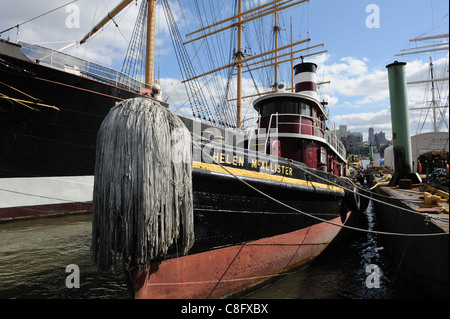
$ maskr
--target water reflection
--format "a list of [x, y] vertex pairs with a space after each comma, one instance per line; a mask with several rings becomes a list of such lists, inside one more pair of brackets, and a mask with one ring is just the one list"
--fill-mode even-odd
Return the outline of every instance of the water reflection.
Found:
[[[96, 266], [90, 260], [91, 232], [91, 215], [79, 215], [54, 218], [46, 218], [0, 224], [0, 298], [119, 298], [126, 299], [130, 297], [121, 271], [114, 274], [98, 274]], [[311, 265], [261, 289], [246, 297], [249, 298], [276, 299], [358, 299], [417, 298], [423, 297], [408, 286], [397, 273], [397, 269], [390, 264], [390, 259], [376, 234], [352, 231], [344, 240], [335, 245], [330, 245]], [[80, 270], [80, 288], [66, 288], [66, 266], [70, 264], [77, 264]], [[365, 281], [370, 274], [365, 271], [369, 265], [375, 265], [380, 269], [379, 288], [369, 288]], [[374, 229], [376, 225], [372, 202], [362, 216], [361, 228]]]
[[[352, 231], [343, 241], [334, 245], [330, 245], [311, 265], [288, 276], [247, 296], [247, 298], [306, 299], [384, 299], [407, 298], [419, 298], [423, 297], [411, 288], [398, 276], [396, 267], [390, 263], [390, 259], [380, 240], [376, 234]], [[365, 229], [374, 230], [376, 226], [375, 214], [372, 201], [370, 201], [367, 210], [362, 213], [360, 227]], [[373, 270], [375, 265], [379, 270], [379, 277], [375, 278]], [[380, 285], [375, 285], [377, 279]]]
[[[37, 219], [0, 224], [0, 298], [130, 298], [123, 280], [123, 274], [98, 274], [96, 266], [91, 263], [90, 258], [91, 234], [91, 214]], [[67, 288], [66, 279], [70, 272], [66, 274], [66, 267], [70, 264], [77, 264], [80, 270], [80, 288]]]

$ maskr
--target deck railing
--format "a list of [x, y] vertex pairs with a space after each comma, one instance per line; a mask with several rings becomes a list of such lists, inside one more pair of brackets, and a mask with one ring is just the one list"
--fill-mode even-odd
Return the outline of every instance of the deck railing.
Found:
[[[269, 120], [265, 119], [263, 124], [262, 121], [262, 117], [258, 116], [256, 132], [257, 136], [265, 136], [264, 150], [266, 147], [272, 133], [278, 136], [289, 136], [303, 138], [309, 138], [325, 142], [338, 154], [345, 160], [346, 158], [346, 152], [345, 147], [333, 130], [330, 129], [326, 122], [321, 121], [317, 118], [312, 117], [299, 114], [283, 114], [275, 113], [270, 116]], [[267, 123], [267, 125], [261, 125]]]
[[38, 45], [23, 42], [19, 42], [25, 55], [35, 62], [37, 62], [63, 71], [93, 79], [110, 85], [120, 87], [140, 94], [141, 88], [145, 87], [145, 84], [133, 78], [128, 75], [114, 69], [70, 55], [65, 53]]

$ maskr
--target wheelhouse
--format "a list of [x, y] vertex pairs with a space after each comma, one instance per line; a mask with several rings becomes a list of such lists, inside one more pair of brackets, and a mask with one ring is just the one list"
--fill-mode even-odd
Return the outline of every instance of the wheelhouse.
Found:
[[253, 146], [263, 152], [305, 163], [308, 167], [319, 169], [330, 172], [336, 175], [345, 175], [346, 156], [344, 147], [333, 131], [328, 128], [326, 123], [327, 117], [324, 106], [317, 99], [315, 80], [315, 63], [303, 63], [296, 66], [296, 90], [301, 90], [295, 93], [276, 92], [263, 96], [255, 100], [253, 105], [258, 114], [258, 126], [256, 132], [256, 138]]

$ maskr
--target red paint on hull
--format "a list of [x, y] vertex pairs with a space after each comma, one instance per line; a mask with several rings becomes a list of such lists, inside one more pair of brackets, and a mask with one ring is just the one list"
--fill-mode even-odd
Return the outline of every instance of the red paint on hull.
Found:
[[[148, 272], [138, 272], [134, 278], [135, 292], [135, 298], [144, 299], [144, 298], [153, 299], [159, 298], [168, 299], [223, 298], [251, 287], [289, 270], [311, 261], [321, 253], [339, 232], [342, 228], [326, 223], [320, 223], [310, 227], [284, 234], [242, 244], [172, 259], [153, 264]], [[342, 224], [339, 217], [331, 221], [337, 224]]]
[[27, 206], [16, 207], [0, 208], [0, 220], [11, 220], [29, 218], [43, 217], [50, 216], [63, 215], [67, 213], [76, 213], [81, 212], [92, 211], [92, 202], [71, 202], [73, 203], [54, 204]]

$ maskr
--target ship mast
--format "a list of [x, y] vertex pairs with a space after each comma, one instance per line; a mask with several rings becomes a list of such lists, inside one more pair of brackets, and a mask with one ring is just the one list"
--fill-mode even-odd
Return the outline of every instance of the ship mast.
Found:
[[147, 28], [146, 51], [146, 55], [145, 76], [145, 83], [151, 88], [153, 84], [154, 78], [154, 50], [155, 28], [156, 6], [156, 0], [148, 0], [148, 4], [147, 6], [148, 10], [147, 15]]
[[433, 81], [434, 77], [432, 58], [430, 56], [430, 76], [432, 81], [431, 84], [432, 102], [431, 100], [432, 105], [433, 115], [433, 122], [434, 132], [438, 132], [438, 130], [436, 118], [436, 107], [435, 90], [435, 85]]
[[[432, 95], [431, 106], [411, 108], [408, 110], [429, 110], [431, 107], [433, 114], [433, 131], [438, 133], [439, 129], [438, 120], [439, 115], [437, 113], [438, 111], [443, 120], [445, 118], [445, 114], [440, 110], [443, 108], [448, 108], [448, 105], [438, 105], [435, 94], [435, 82], [445, 81], [449, 80], [448, 76], [441, 78], [435, 78], [434, 73], [434, 68], [431, 56], [429, 65], [430, 71], [430, 79], [410, 82], [407, 82], [408, 85], [413, 84], [431, 83], [431, 93]], [[414, 54], [426, 53], [430, 52], [448, 50], [449, 48], [449, 41], [441, 43], [438, 43], [431, 45], [424, 46], [400, 50], [404, 53], [394, 55], [397, 56], [402, 56]], [[449, 34], [443, 34], [427, 37], [417, 38], [411, 39], [408, 41], [413, 42], [436, 39], [448, 39]], [[448, 129], [448, 124], [444, 120], [444, 124], [446, 124]], [[423, 123], [425, 123], [426, 116]]]
[[[438, 121], [438, 116], [437, 111], [439, 111], [441, 118], [445, 118], [444, 114], [441, 110], [441, 108], [448, 108], [448, 105], [438, 105], [435, 94], [435, 82], [442, 81], [448, 81], [448, 78], [444, 78], [436, 79], [434, 76], [434, 68], [431, 56], [429, 65], [430, 71], [430, 80], [426, 80], [410, 82], [407, 82], [408, 85], [411, 84], [427, 83], [430, 82], [431, 84], [431, 93], [432, 95], [431, 106], [421, 107], [410, 108], [409, 110], [428, 110], [431, 108], [433, 115], [433, 132], [439, 132]], [[445, 121], [443, 122], [447, 125]], [[424, 121], [425, 123], [426, 117]]]
[[275, 52], [274, 63], [274, 87], [275, 91], [278, 91], [278, 66], [279, 68], [278, 61], [278, 50], [277, 52], [278, 46], [278, 34], [279, 30], [278, 21], [278, 13], [276, 10], [277, 5], [275, 2], [274, 6], [275, 10], [274, 14], [275, 18], [274, 29], [273, 27], [274, 33]]
[[[143, 0], [148, 1], [147, 10], [147, 28], [146, 51], [146, 55], [145, 62], [146, 60], [145, 73], [145, 84], [149, 87], [153, 86], [154, 76], [154, 42], [155, 34], [156, 0]], [[83, 44], [105, 25], [107, 23], [111, 20], [133, 1], [134, 0], [125, 0], [121, 2], [112, 10], [96, 25], [86, 34], [80, 42], [80, 44]]]
[[[207, 32], [202, 35], [187, 41], [184, 44], [190, 43], [229, 29], [235, 27], [237, 28], [237, 51], [234, 56], [234, 62], [230, 64], [221, 67], [190, 78], [182, 81], [182, 84], [219, 71], [228, 68], [233, 67], [237, 67], [237, 72], [236, 121], [236, 125], [239, 129], [242, 123], [241, 119], [242, 107], [242, 82], [243, 64], [260, 58], [270, 54], [275, 53], [276, 64], [275, 86], [277, 86], [278, 78], [277, 72], [278, 68], [278, 52], [307, 41], [301, 41], [285, 46], [278, 48], [278, 42], [275, 49], [261, 54], [244, 58], [242, 42], [243, 28], [244, 24], [270, 14], [275, 13], [300, 4], [310, 0], [274, 0], [244, 12], [242, 10], [242, 0], [238, 0], [238, 13], [234, 16], [197, 30], [186, 35], [188, 36], [211, 29], [234, 19], [238, 21], [221, 28]], [[278, 37], [277, 15], [275, 15], [275, 26], [274, 28], [276, 41]]]
[[237, 105], [236, 126], [237, 128], [241, 128], [242, 101], [242, 62], [243, 58], [242, 39], [243, 30], [242, 15], [242, 0], [238, 0], [238, 20], [237, 24], [238, 30], [238, 49], [235, 55], [237, 71]]
[[111, 20], [127, 6], [134, 0], [125, 0], [121, 2], [111, 11], [95, 26], [88, 32], [80, 42], [80, 45], [84, 43], [98, 31], [108, 22]]

